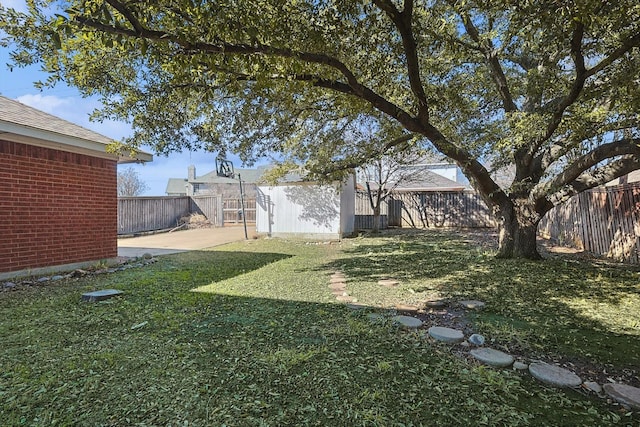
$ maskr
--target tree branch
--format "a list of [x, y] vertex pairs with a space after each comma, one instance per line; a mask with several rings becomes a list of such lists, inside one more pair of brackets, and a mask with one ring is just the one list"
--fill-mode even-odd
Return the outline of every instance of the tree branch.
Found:
[[615, 157], [620, 156], [630, 155], [636, 159], [636, 166], [640, 169], [640, 139], [623, 139], [613, 142], [601, 145], [595, 148], [590, 152], [583, 155], [571, 162], [562, 172], [558, 174], [551, 180], [545, 183], [541, 183], [533, 189], [532, 194], [534, 198], [541, 198], [556, 191], [556, 189], [566, 186], [575, 181], [581, 176], [585, 174], [587, 170], [595, 166], [602, 161]]
[[582, 192], [605, 184], [640, 168], [640, 158], [636, 155], [626, 155], [608, 164], [602, 168], [592, 173], [584, 173], [577, 177], [574, 181], [570, 182], [560, 190], [549, 196], [549, 201], [556, 205], [561, 203], [567, 200], [571, 197]]
[[597, 64], [593, 67], [587, 70], [587, 76], [589, 77], [594, 75], [598, 73], [610, 65], [625, 54], [630, 50], [635, 47], [640, 46], [640, 33], [637, 33], [623, 40], [620, 47], [612, 51], [609, 55], [604, 58]]
[[[197, 53], [206, 54], [237, 55], [261, 55], [297, 59], [304, 62], [327, 66], [341, 73], [348, 83], [339, 84], [335, 82], [331, 85], [329, 80], [317, 80], [314, 85], [351, 94], [365, 100], [382, 112], [395, 118], [405, 126], [409, 131], [423, 133], [424, 129], [421, 123], [401, 108], [360, 83], [353, 72], [342, 62], [336, 58], [325, 54], [306, 52], [300, 52], [289, 49], [272, 47], [267, 45], [234, 44], [221, 41], [215, 44], [200, 42], [189, 42], [169, 33], [141, 28], [134, 30], [117, 26], [106, 25], [91, 18], [77, 16], [74, 21], [80, 25], [86, 26], [106, 33], [136, 38], [143, 38], [161, 43], [174, 43], [180, 46], [186, 54], [193, 54]], [[350, 90], [346, 91], [346, 86], [350, 86]]]
[[404, 3], [404, 9], [401, 13], [390, 0], [374, 0], [373, 3], [386, 13], [399, 31], [402, 41], [407, 64], [407, 72], [412, 93], [416, 96], [418, 103], [418, 108], [417, 117], [424, 123], [429, 123], [429, 108], [426, 95], [422, 83], [417, 49], [417, 45], [412, 28], [413, 0], [406, 0]]
[[579, 21], [574, 29], [570, 48], [575, 68], [575, 77], [570, 91], [561, 101], [556, 108], [548, 125], [545, 133], [536, 144], [533, 145], [534, 149], [530, 152], [532, 156], [542, 144], [551, 137], [561, 123], [565, 110], [576, 101], [582, 90], [585, 82], [588, 76], [585, 66], [584, 57], [582, 53], [582, 41], [584, 34], [584, 25]]
[[492, 42], [489, 40], [483, 43], [478, 30], [467, 13], [460, 16], [463, 22], [465, 28], [471, 39], [477, 43], [484, 56], [497, 89], [502, 101], [505, 112], [512, 112], [519, 111], [513, 100], [506, 77], [497, 56]]

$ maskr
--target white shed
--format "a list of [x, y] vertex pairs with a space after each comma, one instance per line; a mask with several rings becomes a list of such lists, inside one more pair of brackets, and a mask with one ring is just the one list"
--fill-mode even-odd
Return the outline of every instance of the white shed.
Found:
[[327, 240], [338, 239], [353, 234], [354, 230], [355, 208], [355, 176], [351, 175], [344, 183], [324, 184], [303, 181], [282, 183], [275, 186], [258, 185], [256, 222], [257, 232], [274, 237], [290, 237]]

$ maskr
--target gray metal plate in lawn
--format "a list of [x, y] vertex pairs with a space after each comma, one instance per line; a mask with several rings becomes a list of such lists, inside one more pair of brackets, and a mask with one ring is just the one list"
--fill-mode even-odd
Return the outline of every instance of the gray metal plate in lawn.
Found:
[[95, 291], [87, 293], [82, 295], [82, 301], [93, 302], [105, 300], [122, 294], [123, 292], [118, 290], [112, 289], [107, 289], [103, 290]]

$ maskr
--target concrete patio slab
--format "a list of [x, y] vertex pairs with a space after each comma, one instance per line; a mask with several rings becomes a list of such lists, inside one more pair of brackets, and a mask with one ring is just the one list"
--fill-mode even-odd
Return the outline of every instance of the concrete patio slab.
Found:
[[[244, 228], [241, 226], [225, 226], [227, 227], [197, 229], [177, 231], [170, 233], [162, 233], [137, 237], [118, 239], [118, 256], [127, 257], [142, 257], [146, 252], [154, 256], [170, 254], [195, 250], [200, 250], [232, 242], [244, 240]], [[255, 226], [248, 226], [247, 232], [250, 240], [256, 235]]]

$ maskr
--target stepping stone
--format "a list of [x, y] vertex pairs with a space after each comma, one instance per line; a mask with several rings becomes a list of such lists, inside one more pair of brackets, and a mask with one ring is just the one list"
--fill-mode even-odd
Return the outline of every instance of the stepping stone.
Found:
[[440, 300], [433, 300], [425, 301], [425, 305], [426, 307], [435, 308], [441, 308], [446, 306], [446, 301], [444, 300], [438, 299]]
[[93, 302], [105, 300], [123, 294], [123, 292], [118, 290], [112, 289], [105, 289], [107, 290], [102, 290], [86, 293], [82, 295], [82, 301]]
[[332, 290], [342, 290], [346, 289], [346, 284], [344, 283], [332, 283], [334, 284], [330, 284], [329, 287]]
[[343, 302], [357, 302], [357, 299], [353, 297], [346, 295], [338, 295], [337, 297], [336, 295], [336, 300]]
[[338, 283], [345, 283], [346, 279], [347, 278], [341, 277], [332, 277], [330, 278], [330, 282], [331, 284]]
[[394, 307], [398, 310], [403, 311], [418, 311], [418, 307], [416, 306], [404, 304], [398, 304]]
[[434, 326], [434, 327], [429, 328], [428, 332], [430, 336], [439, 341], [452, 344], [461, 343], [464, 339], [464, 335], [462, 331], [450, 328]]
[[409, 316], [400, 315], [392, 317], [393, 322], [405, 328], [410, 329], [416, 329], [422, 326], [423, 322], [419, 319]]
[[349, 294], [344, 290], [333, 290], [331, 293], [335, 296], [346, 296]]
[[582, 383], [581, 378], [569, 370], [542, 362], [534, 362], [529, 365], [529, 371], [533, 377], [540, 381], [553, 386], [562, 387], [579, 387]]
[[489, 348], [478, 348], [470, 351], [470, 354], [476, 359], [488, 365], [501, 368], [511, 366], [514, 362], [514, 357], [501, 351]]
[[394, 287], [399, 285], [399, 281], [392, 279], [382, 279], [378, 281], [378, 284], [387, 287]]
[[486, 304], [484, 302], [476, 300], [462, 300], [464, 301], [459, 301], [459, 304], [465, 308], [470, 309], [479, 309], [484, 308]]
[[638, 388], [622, 384], [605, 384], [603, 387], [604, 391], [612, 398], [618, 402], [625, 405], [637, 410], [640, 410], [640, 388]]

